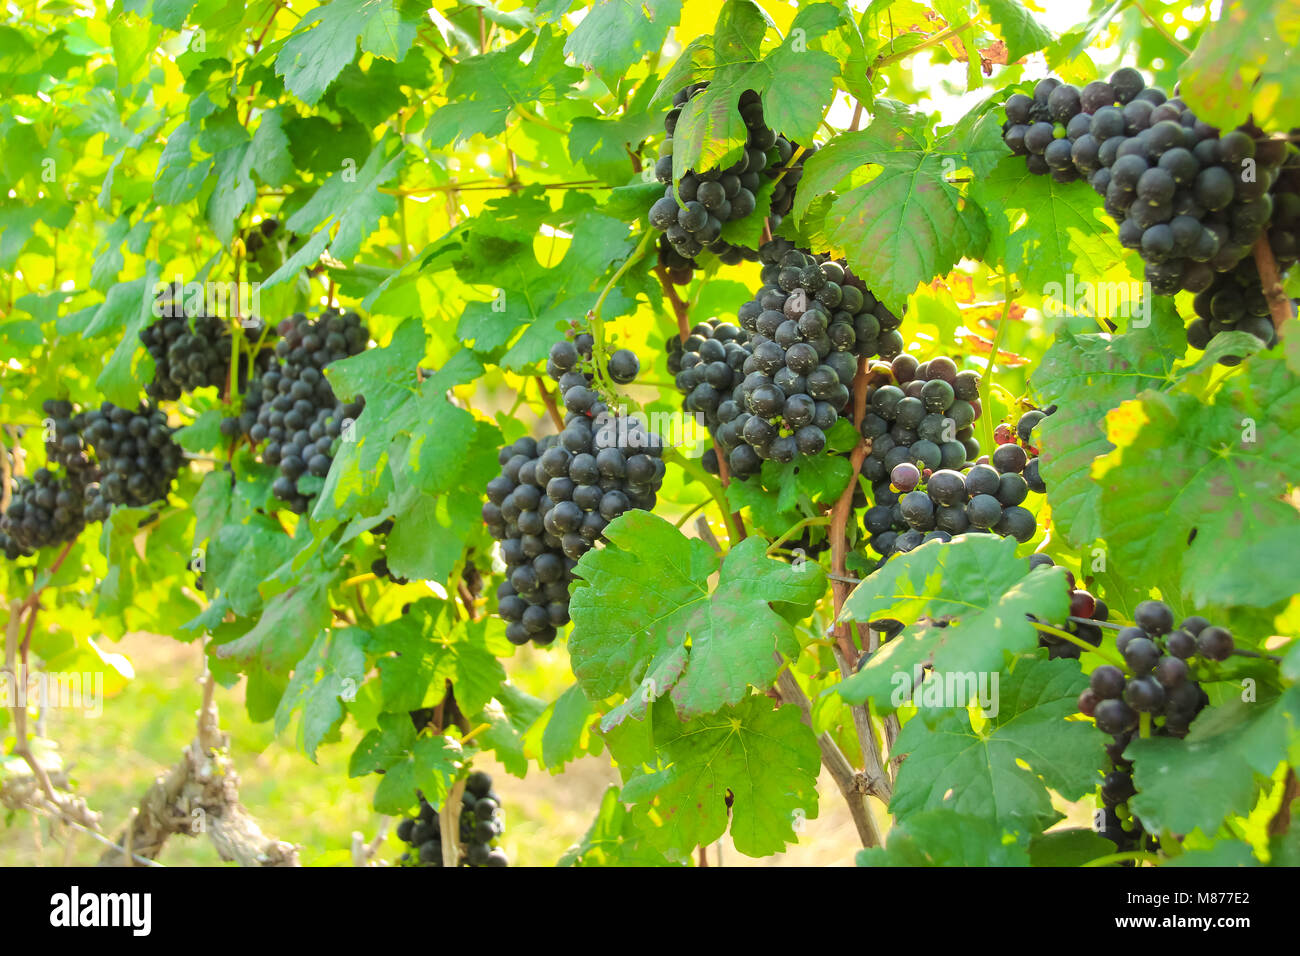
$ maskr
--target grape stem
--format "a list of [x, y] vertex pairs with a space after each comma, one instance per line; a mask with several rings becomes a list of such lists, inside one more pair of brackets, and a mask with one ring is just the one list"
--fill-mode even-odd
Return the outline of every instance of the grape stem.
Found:
[[991, 406], [991, 395], [994, 367], [1008, 322], [1011, 305], [1014, 299], [1012, 292], [1010, 275], [1006, 273], [1003, 277], [1004, 295], [1003, 311], [994, 335], [985, 374], [981, 378], [979, 393], [980, 397], [982, 426], [981, 430], [984, 441], [984, 447], [990, 455], [995, 447], [993, 417]]
[[1140, 0], [1133, 0], [1133, 6], [1141, 15], [1161, 36], [1167, 42], [1176, 49], [1185, 57], [1190, 57], [1193, 52], [1180, 42], [1167, 30], [1165, 26], [1146, 10]]
[[1151, 736], [1151, 725], [1152, 721], [1151, 714], [1147, 711], [1142, 711], [1139, 716], [1139, 734], [1141, 738], [1146, 739]]
[[661, 265], [656, 265], [653, 271], [660, 281], [665, 296], [671, 304], [677, 323], [679, 335], [679, 340], [684, 342], [690, 333], [689, 318], [689, 306], [677, 293], [667, 274], [667, 270]]
[[1142, 851], [1129, 851], [1102, 856], [1082, 864], [1081, 867], [1099, 867], [1127, 861], [1148, 862], [1156, 864], [1162, 861], [1158, 855]]
[[[1062, 629], [1036, 621], [1032, 620], [1029, 622], [1038, 630], [1055, 636], [1079, 647], [1083, 650], [1095, 653], [1127, 672], [1127, 665], [1121, 657], [1100, 646], [1094, 646]], [[1097, 622], [1088, 622], [1096, 625]]]
[[802, 519], [790, 527], [771, 543], [767, 550], [768, 555], [772, 553], [793, 535], [807, 527], [811, 526], [829, 524], [831, 519], [829, 515], [819, 515]]
[[1253, 248], [1254, 259], [1259, 272], [1264, 293], [1269, 305], [1270, 316], [1276, 330], [1281, 331], [1283, 323], [1292, 316], [1291, 304], [1281, 285], [1277, 265], [1266, 235], [1259, 238]]
[[871, 68], [873, 72], [878, 71], [884, 67], [924, 49], [938, 45], [959, 34], [973, 25], [975, 20], [971, 19], [955, 27], [951, 27], [931, 36], [926, 40], [910, 48], [876, 60]]
[[548, 388], [543, 377], [535, 376], [541, 398], [557, 431], [564, 431], [564, 420], [558, 409], [555, 399]]
[[604, 322], [600, 314], [607, 296], [629, 270], [644, 257], [655, 236], [655, 230], [651, 229], [645, 232], [638, 245], [619, 267], [601, 292], [588, 316], [594, 341], [593, 348], [593, 361], [595, 377], [612, 394], [616, 392], [607, 375], [607, 345], [605, 339]]

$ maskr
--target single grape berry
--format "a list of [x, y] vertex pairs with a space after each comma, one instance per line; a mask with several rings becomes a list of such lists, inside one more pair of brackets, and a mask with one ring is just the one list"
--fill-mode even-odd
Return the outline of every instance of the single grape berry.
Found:
[[1155, 636], [1161, 636], [1169, 633], [1173, 626], [1173, 612], [1165, 602], [1147, 600], [1138, 604], [1134, 613], [1135, 623], [1149, 634]]
[[1220, 661], [1226, 660], [1234, 651], [1235, 645], [1232, 635], [1227, 629], [1216, 626], [1210, 626], [1203, 629], [1196, 639], [1198, 653], [1209, 660]]

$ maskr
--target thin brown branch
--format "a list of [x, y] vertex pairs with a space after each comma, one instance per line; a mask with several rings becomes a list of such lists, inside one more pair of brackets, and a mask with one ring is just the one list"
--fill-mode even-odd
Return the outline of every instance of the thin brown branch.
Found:
[[463, 807], [463, 795], [466, 784], [466, 779], [460, 779], [453, 786], [447, 796], [446, 801], [439, 816], [444, 867], [453, 868], [458, 867], [460, 860], [460, 818]]
[[690, 335], [689, 312], [689, 305], [679, 296], [670, 279], [665, 268], [661, 265], [656, 265], [653, 271], [659, 279], [665, 296], [669, 301], [676, 317], [680, 340], [684, 341]]
[[1253, 248], [1254, 258], [1260, 277], [1264, 293], [1269, 305], [1271, 319], [1276, 329], [1280, 332], [1285, 321], [1292, 317], [1292, 305], [1282, 287], [1276, 261], [1266, 236], [1261, 236]]
[[542, 376], [535, 376], [541, 398], [556, 429], [562, 431], [564, 427], [564, 418], [560, 413], [554, 397], [547, 386]]
[[[852, 503], [862, 465], [871, 447], [870, 441], [861, 438], [850, 455], [851, 474], [848, 482], [832, 508], [829, 534], [832, 548], [832, 573], [841, 578], [847, 577], [847, 549], [846, 534], [848, 521], [852, 510]], [[833, 609], [835, 622], [833, 632], [838, 647], [846, 661], [854, 662], [858, 656], [850, 628], [838, 620], [851, 588], [846, 582], [832, 578]], [[854, 425], [860, 428], [865, 412], [867, 388], [870, 382], [866, 357], [860, 357], [857, 372], [853, 381]]]
[[1292, 805], [1300, 795], [1300, 786], [1298, 786], [1297, 777], [1294, 767], [1290, 767], [1284, 781], [1282, 799], [1278, 809], [1269, 823], [1268, 832], [1270, 836], [1281, 836], [1287, 833], [1290, 827], [1292, 812]]

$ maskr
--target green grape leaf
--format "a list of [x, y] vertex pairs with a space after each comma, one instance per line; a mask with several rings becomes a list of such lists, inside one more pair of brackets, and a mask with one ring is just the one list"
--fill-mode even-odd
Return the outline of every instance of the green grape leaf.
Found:
[[423, 18], [423, 9], [408, 0], [333, 0], [306, 15], [281, 48], [275, 63], [275, 72], [284, 78], [285, 86], [306, 104], [315, 104], [338, 75], [355, 57], [358, 39], [364, 52], [396, 61], [404, 58]]
[[377, 812], [392, 815], [403, 815], [417, 805], [417, 790], [436, 808], [441, 808], [464, 764], [461, 744], [452, 737], [424, 735], [419, 737], [408, 713], [379, 715], [378, 727], [368, 732], [350, 757], [349, 776], [354, 777], [382, 771], [383, 775], [374, 797], [374, 807]]
[[886, 846], [859, 850], [855, 858], [858, 867], [1013, 866], [1028, 866], [1031, 858], [1016, 842], [1004, 843], [1002, 828], [986, 819], [960, 814], [947, 808], [920, 812], [897, 824], [889, 833]]
[[816, 818], [818, 811], [816, 781], [820, 765], [819, 750], [811, 730], [802, 722], [799, 710], [792, 706], [773, 707], [769, 699], [759, 694], [710, 714], [683, 722], [663, 701], [653, 708], [654, 739], [665, 769], [634, 777], [624, 786], [623, 799], [639, 804], [654, 800], [663, 827], [647, 832], [646, 839], [672, 859], [685, 859], [695, 847], [716, 841], [728, 830], [728, 795], [730, 799], [730, 834], [738, 852], [754, 858], [781, 851], [794, 840], [803, 820]]
[[981, 0], [981, 4], [988, 12], [990, 18], [1006, 45], [1007, 62], [1014, 62], [1029, 54], [1045, 48], [1052, 42], [1052, 36], [1018, 0]]
[[1256, 775], [1267, 779], [1282, 761], [1300, 759], [1300, 687], [1292, 687], [1274, 700], [1245, 702], [1235, 699], [1199, 714], [1186, 739], [1156, 738], [1134, 740], [1125, 751], [1126, 758], [1134, 761], [1134, 783], [1138, 791], [1128, 804], [1149, 832], [1171, 831], [1182, 835], [1198, 829], [1208, 835], [1215, 833], [1226, 815], [1249, 815], [1256, 796]]
[[[644, 713], [651, 701], [670, 692], [679, 712], [687, 719], [742, 700], [750, 686], [769, 687], [779, 670], [778, 651], [792, 657], [796, 646], [792, 626], [769, 606], [769, 601], [809, 608], [825, 591], [825, 573], [812, 561], [797, 567], [765, 556], [765, 541], [752, 537], [735, 546], [722, 562], [702, 541], [685, 537], [667, 521], [637, 509], [626, 513], [606, 527], [606, 547], [585, 553], [574, 572], [583, 581], [573, 589], [570, 611], [575, 625], [568, 644], [574, 671], [586, 695], [595, 702], [618, 692], [632, 696], [626, 705], [605, 718], [604, 727]], [[709, 577], [721, 571], [716, 587], [710, 592]]]
[[618, 786], [609, 786], [603, 795], [595, 818], [581, 840], [567, 851], [556, 865], [565, 867], [578, 866], [668, 866], [677, 865], [665, 858], [662, 853], [648, 845], [642, 828], [653, 827], [644, 812], [629, 811], [623, 804]]
[[1287, 130], [1300, 124], [1300, 81], [1297, 76], [1297, 47], [1300, 43], [1300, 14], [1293, 3], [1282, 0], [1230, 0], [1224, 3], [1217, 19], [1206, 31], [1178, 71], [1180, 94], [1200, 120], [1229, 131], [1250, 115], [1264, 129]]
[[471, 721], [476, 724], [485, 723], [487, 727], [476, 740], [485, 748], [491, 750], [509, 773], [521, 777], [528, 771], [524, 740], [528, 730], [540, 717], [545, 708], [544, 702], [506, 682], [499, 688], [496, 696]]
[[[986, 212], [989, 241], [985, 254], [989, 261], [1000, 260], [1018, 276], [1026, 289], [1043, 289], [1050, 283], [1064, 283], [1071, 274], [1076, 280], [1091, 281], [1104, 277], [1113, 269], [1122, 267], [1125, 253], [1102, 210], [1100, 199], [1085, 183], [1057, 184], [1049, 177], [1030, 174], [1022, 157], [1008, 155], [991, 173], [972, 182], [968, 196]], [[1125, 270], [1118, 277], [1128, 280]]]
[[1202, 606], [1208, 604], [1265, 607], [1300, 591], [1300, 579], [1292, 559], [1295, 538], [1300, 534], [1300, 514], [1277, 496], [1300, 465], [1294, 449], [1300, 447], [1300, 386], [1279, 357], [1260, 355], [1249, 361], [1242, 374], [1229, 378], [1209, 403], [1195, 394], [1146, 392], [1107, 414], [1108, 438], [1116, 447], [1094, 464], [1092, 473], [1101, 490], [1102, 527], [1109, 548], [1122, 567], [1153, 566], [1181, 570], [1181, 591]]
[[903, 821], [924, 810], [944, 808], [995, 822], [1004, 828], [1037, 833], [1060, 817], [1050, 802], [1049, 789], [1073, 801], [1096, 789], [1104, 755], [1103, 737], [1089, 722], [1065, 720], [1077, 710], [1077, 696], [1087, 684], [1076, 661], [1021, 658], [1001, 683], [996, 712], [979, 731], [973, 729], [969, 712], [962, 705], [945, 709], [933, 729], [917, 718], [906, 723], [893, 750], [908, 754], [899, 772], [889, 810]]
[[572, 56], [585, 67], [614, 79], [649, 53], [662, 49], [669, 30], [678, 23], [682, 7], [681, 0], [644, 0], [640, 3], [629, 0], [596, 0], [565, 43], [564, 52]]
[[1115, 844], [1091, 829], [1069, 828], [1049, 831], [1031, 839], [1028, 849], [1031, 865], [1037, 867], [1071, 867], [1080, 866], [1092, 860], [1111, 855], [1115, 852]]
[[295, 712], [301, 712], [296, 735], [297, 746], [315, 763], [317, 749], [322, 741], [340, 725], [344, 715], [344, 702], [353, 700], [360, 685], [364, 682], [367, 669], [365, 646], [368, 636], [363, 629], [350, 627], [321, 633], [305, 657], [295, 665], [293, 674], [275, 711], [275, 733], [280, 734], [287, 728]]
[[808, 160], [796, 199], [795, 214], [800, 217], [817, 197], [830, 192], [863, 167], [879, 167], [876, 176], [858, 185], [856, 177], [831, 203], [826, 218], [828, 240], [854, 264], [855, 271], [881, 300], [899, 310], [918, 285], [948, 272], [962, 257], [980, 255], [989, 237], [983, 213], [948, 180], [966, 160], [964, 154], [951, 154], [926, 146], [913, 114], [882, 111], [868, 129], [839, 135]]
[[[909, 626], [873, 654], [861, 670], [833, 688], [848, 702], [861, 704], [870, 698], [878, 709], [893, 710], [911, 697], [919, 667], [931, 663], [938, 675], [973, 675], [995, 673], [1001, 669], [1005, 654], [1020, 654], [1037, 646], [1037, 631], [1025, 616], [1031, 615], [1044, 622], [1063, 621], [1069, 609], [1063, 568], [1030, 569], [1026, 560], [1017, 557], [1015, 540], [982, 534], [958, 535], [950, 542], [933, 541], [893, 558], [857, 586], [846, 601], [840, 619], [865, 623], [878, 618], [894, 618]], [[948, 618], [946, 627], [935, 623]], [[923, 616], [929, 622], [916, 625]]]
[[1173, 380], [1173, 364], [1183, 331], [1170, 302], [1162, 297], [1157, 300], [1155, 320], [1148, 327], [1115, 337], [1096, 334], [1074, 335], [1062, 328], [1029, 380], [1047, 404], [1057, 404], [1057, 411], [1039, 423], [1040, 473], [1047, 485], [1053, 525], [1074, 548], [1083, 548], [1102, 535], [1100, 511], [1102, 490], [1089, 473], [1094, 460], [1114, 448], [1104, 435], [1104, 415], [1147, 388], [1163, 388]]
[[307, 652], [320, 633], [328, 626], [331, 616], [328, 593], [335, 575], [317, 573], [307, 575], [289, 588], [268, 601], [256, 625], [247, 634], [217, 649], [218, 657], [238, 660], [246, 664], [256, 663], [277, 673], [286, 674]]

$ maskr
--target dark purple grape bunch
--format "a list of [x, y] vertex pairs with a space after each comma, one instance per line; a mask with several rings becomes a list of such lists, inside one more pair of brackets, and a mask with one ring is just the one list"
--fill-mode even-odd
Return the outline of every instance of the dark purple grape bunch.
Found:
[[873, 486], [875, 504], [864, 514], [864, 526], [870, 537], [868, 542], [885, 563], [893, 554], [908, 552], [931, 540], [949, 541], [958, 534], [990, 533], [1028, 543], [1038, 530], [1033, 513], [1022, 506], [1029, 489], [1021, 473], [1010, 466], [1003, 472], [982, 458], [964, 472], [955, 468], [942, 467], [934, 471], [917, 461], [902, 461], [894, 465], [888, 480]]
[[861, 356], [896, 355], [903, 345], [897, 329], [900, 320], [872, 295], [844, 263], [807, 255], [784, 240], [773, 240], [762, 249], [764, 287], [738, 310], [739, 325], [749, 334], [749, 352], [740, 369], [743, 376], [718, 405], [716, 439], [733, 476], [743, 479], [758, 473], [765, 459], [788, 464], [800, 456], [817, 456], [826, 449], [826, 431], [851, 410], [851, 385]]
[[1046, 494], [1046, 486], [1039, 472], [1040, 451], [1036, 443], [1034, 431], [1043, 420], [1057, 411], [1057, 405], [1051, 405], [1043, 409], [1029, 409], [1022, 414], [1013, 428], [1006, 423], [1000, 423], [994, 431], [995, 448], [990, 462], [1001, 472], [1013, 471], [1022, 475], [1031, 491], [1037, 494]]
[[745, 91], [739, 98], [738, 109], [747, 130], [746, 142], [739, 158], [728, 168], [686, 172], [678, 182], [673, 182], [673, 137], [682, 108], [709, 84], [700, 82], [678, 92], [665, 119], [666, 137], [654, 170], [657, 179], [666, 185], [665, 194], [650, 208], [649, 219], [652, 226], [664, 233], [671, 248], [683, 259], [692, 261], [707, 249], [732, 266], [755, 256], [753, 251], [720, 238], [724, 224], [743, 219], [756, 212], [758, 192], [765, 181], [775, 180], [768, 219], [770, 227], [775, 229], [792, 207], [795, 189], [802, 175], [804, 161], [816, 150], [811, 146], [787, 168], [798, 147], [765, 125], [761, 97], [754, 90]]
[[[160, 293], [156, 307], [157, 319], [140, 331], [139, 336], [154, 362], [153, 378], [144, 388], [152, 401], [176, 401], [185, 393], [208, 387], [225, 388], [228, 383], [232, 343], [229, 320], [210, 314], [187, 316], [178, 286], [174, 283]], [[252, 320], [241, 329], [244, 341], [240, 350], [236, 387], [241, 390], [246, 386], [249, 375], [249, 354], [262, 338], [263, 327], [260, 320]], [[259, 354], [256, 365], [259, 372], [269, 364], [272, 355], [268, 348]]]
[[1124, 669], [1107, 663], [1092, 670], [1088, 687], [1079, 696], [1078, 711], [1093, 718], [1099, 730], [1113, 737], [1106, 749], [1112, 766], [1102, 782], [1102, 799], [1106, 811], [1107, 835], [1122, 846], [1133, 846], [1141, 835], [1140, 823], [1125, 812], [1124, 804], [1137, 792], [1132, 779], [1132, 763], [1123, 757], [1126, 747], [1140, 732], [1141, 716], [1149, 714], [1150, 736], [1184, 738], [1192, 722], [1210, 702], [1196, 675], [1206, 662], [1227, 660], [1235, 648], [1231, 632], [1198, 616], [1187, 617], [1175, 630], [1173, 612], [1164, 602], [1149, 600], [1141, 602], [1134, 611], [1135, 625], [1120, 629], [1115, 643], [1125, 662]]
[[[28, 476], [11, 479], [9, 506], [0, 517], [0, 551], [10, 560], [31, 556], [41, 549], [75, 540], [87, 522], [87, 499], [97, 494], [99, 470], [83, 433], [87, 426], [87, 417], [66, 400], [50, 399], [42, 402], [46, 465]], [[13, 458], [10, 454], [10, 472], [12, 476]]]
[[[1198, 119], [1181, 100], [1146, 84], [1138, 71], [1124, 67], [1106, 81], [1093, 81], [1081, 90], [1050, 77], [1038, 82], [1032, 97], [1017, 93], [1007, 99], [1004, 140], [1013, 152], [1025, 156], [1030, 172], [1049, 173], [1060, 183], [1084, 177], [1105, 200], [1105, 210], [1118, 224], [1121, 244], [1140, 253], [1146, 265], [1145, 276], [1155, 294], [1170, 295], [1182, 290], [1200, 294], [1214, 287], [1216, 274], [1230, 272], [1251, 254], [1252, 247], [1266, 234], [1282, 272], [1296, 262], [1300, 220], [1300, 149], [1284, 140], [1270, 138], [1250, 122], [1226, 133]], [[1190, 334], [1202, 339], [1202, 330]]]
[[675, 336], [669, 342], [668, 367], [678, 390], [684, 397], [684, 411], [701, 414], [711, 432], [720, 424], [719, 410], [733, 420], [735, 415], [730, 408], [721, 408], [727, 403], [734, 403], [731, 395], [744, 378], [742, 367], [751, 354], [748, 347], [749, 333], [733, 324], [715, 318], [697, 324], [684, 341]]
[[[1102, 627], [1089, 622], [1108, 622], [1109, 610], [1106, 603], [1086, 589], [1077, 588], [1074, 574], [1065, 568], [1066, 586], [1070, 600], [1069, 619], [1060, 628], [1080, 640], [1094, 647], [1100, 646], [1103, 636]], [[1079, 645], [1049, 632], [1039, 632], [1039, 646], [1049, 648], [1049, 659], [1065, 658], [1079, 659], [1083, 650]], [[1049, 555], [1039, 553], [1029, 555], [1029, 564], [1031, 571], [1039, 567], [1051, 567], [1056, 564]]]
[[338, 400], [324, 372], [329, 364], [364, 352], [369, 339], [369, 331], [357, 313], [329, 309], [313, 320], [300, 313], [282, 321], [277, 328], [280, 339], [275, 348], [276, 361], [255, 381], [246, 401], [244, 416], [255, 410], [256, 419], [247, 432], [254, 446], [264, 444], [261, 461], [280, 470], [272, 486], [273, 495], [295, 513], [305, 514], [316, 491], [299, 489], [304, 477], [324, 478], [328, 473], [338, 446], [364, 408], [364, 398], [345, 403]]
[[[482, 867], [505, 867], [509, 865], [508, 856], [496, 844], [504, 833], [504, 823], [500, 798], [492, 789], [492, 778], [484, 772], [476, 771], [470, 774], [463, 794], [458, 839], [460, 851], [459, 866]], [[444, 866], [441, 821], [439, 813], [422, 795], [418, 794], [420, 809], [415, 817], [405, 818], [397, 825], [397, 836], [408, 848], [399, 859], [399, 865], [417, 867], [440, 867]]]
[[[547, 361], [547, 373], [558, 382], [567, 413], [561, 433], [537, 439], [527, 435], [500, 450], [501, 473], [489, 482], [481, 517], [500, 547], [508, 578], [497, 590], [498, 614], [507, 622], [506, 637], [514, 644], [550, 645], [569, 620], [569, 588], [578, 559], [600, 540], [608, 523], [631, 509], [653, 510], [665, 472], [662, 441], [638, 420], [612, 411], [594, 388], [593, 336], [583, 333], [553, 345]], [[640, 362], [632, 351], [622, 348], [608, 357], [606, 373], [617, 384], [630, 384], [639, 372]]]
[[[1234, 331], [1249, 333], [1269, 348], [1277, 344], [1278, 339], [1257, 267], [1252, 258], [1246, 258], [1230, 271], [1216, 274], [1210, 287], [1196, 294], [1191, 302], [1196, 317], [1187, 326], [1188, 343], [1194, 349], [1205, 350], [1219, 334]], [[1220, 357], [1219, 363], [1228, 366], [1239, 365], [1243, 357], [1229, 354]]]

